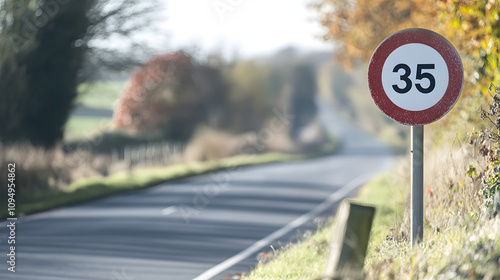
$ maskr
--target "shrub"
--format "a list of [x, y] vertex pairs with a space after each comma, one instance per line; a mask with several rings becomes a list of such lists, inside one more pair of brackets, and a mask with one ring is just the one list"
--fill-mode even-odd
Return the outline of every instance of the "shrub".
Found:
[[253, 131], [254, 132], [258, 130], [264, 126], [266, 121], [271, 113], [271, 109], [274, 104], [272, 98], [274, 93], [271, 89], [270, 78], [270, 70], [268, 65], [259, 63], [252, 61], [244, 60], [236, 63], [232, 68], [227, 78], [230, 82], [230, 91], [229, 100], [231, 104], [230, 113], [231, 119], [230, 130], [237, 133]]
[[113, 123], [115, 127], [137, 132], [159, 133], [171, 140], [187, 141], [191, 136], [197, 126], [202, 123], [209, 123], [216, 127], [222, 126], [227, 119], [224, 115], [227, 87], [218, 69], [205, 65], [197, 65], [190, 56], [183, 52], [176, 52], [171, 54], [153, 57], [132, 76], [120, 99], [113, 118]]
[[[37, 147], [27, 143], [19, 143], [7, 145], [0, 144], [0, 181], [7, 182], [7, 164], [16, 164], [16, 194], [28, 195], [63, 189], [74, 182], [83, 178], [106, 176], [119, 171], [132, 171], [140, 168], [166, 166], [180, 162], [184, 160], [184, 145], [173, 143], [151, 139], [133, 139], [118, 135], [103, 135], [101, 140], [103, 147], [99, 147], [100, 143], [96, 139], [90, 139], [86, 144], [83, 140], [66, 146], [58, 145], [50, 149]], [[0, 185], [0, 191], [6, 191], [7, 184]], [[106, 149], [107, 153], [102, 153], [102, 149]]]
[[476, 135], [477, 137], [470, 143], [479, 145], [479, 153], [487, 159], [487, 166], [485, 170], [478, 174], [475, 166], [470, 165], [467, 174], [470, 177], [475, 177], [477, 176], [482, 179], [483, 187], [480, 193], [484, 196], [484, 205], [487, 209], [491, 209], [493, 206], [493, 200], [495, 193], [500, 191], [500, 107], [500, 88], [490, 84], [489, 91], [492, 98], [487, 110], [483, 108], [478, 109], [481, 119], [489, 121], [491, 125], [491, 128], [482, 130]]

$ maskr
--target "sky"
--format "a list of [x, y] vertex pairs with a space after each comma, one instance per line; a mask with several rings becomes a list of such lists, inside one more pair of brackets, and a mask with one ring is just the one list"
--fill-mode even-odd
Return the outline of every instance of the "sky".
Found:
[[168, 34], [168, 45], [170, 49], [191, 48], [196, 47], [201, 54], [219, 53], [226, 57], [243, 57], [247, 58], [267, 55], [284, 48], [292, 45], [304, 50], [332, 50], [332, 44], [323, 42], [319, 39], [323, 30], [317, 21], [318, 18], [314, 11], [306, 7], [311, 0], [166, 0], [165, 19], [160, 28]]

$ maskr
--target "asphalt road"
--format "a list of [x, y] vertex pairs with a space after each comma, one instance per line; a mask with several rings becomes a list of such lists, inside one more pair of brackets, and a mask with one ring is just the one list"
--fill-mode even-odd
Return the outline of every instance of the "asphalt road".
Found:
[[271, 251], [270, 246], [279, 247], [297, 238], [306, 231], [316, 227], [314, 220], [318, 217], [331, 215], [343, 198], [353, 196], [360, 186], [370, 178], [390, 166], [392, 157], [388, 149], [361, 131], [337, 119], [332, 113], [327, 111], [321, 115], [329, 128], [342, 136], [344, 145], [335, 155], [301, 162], [271, 164], [215, 173], [166, 183], [148, 189], [126, 193], [71, 207], [55, 210], [20, 218], [16, 225], [16, 273], [8, 272], [8, 241], [9, 230], [5, 222], [1, 223], [0, 234], [1, 258], [0, 279], [24, 279], [28, 280], [69, 279], [145, 280], [150, 279], [220, 279], [227, 275], [250, 270], [256, 263], [256, 256], [261, 252]]

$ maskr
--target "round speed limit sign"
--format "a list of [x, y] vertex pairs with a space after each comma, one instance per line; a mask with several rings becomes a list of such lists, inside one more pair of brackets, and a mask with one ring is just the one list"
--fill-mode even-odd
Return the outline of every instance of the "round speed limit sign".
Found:
[[421, 29], [407, 29], [395, 33], [385, 39], [377, 48], [371, 58], [368, 70], [368, 79], [369, 87], [372, 97], [376, 104], [388, 117], [405, 125], [423, 125], [436, 121], [449, 112], [459, 98], [463, 84], [463, 68], [461, 60], [456, 50], [450, 42], [440, 35], [429, 30]]

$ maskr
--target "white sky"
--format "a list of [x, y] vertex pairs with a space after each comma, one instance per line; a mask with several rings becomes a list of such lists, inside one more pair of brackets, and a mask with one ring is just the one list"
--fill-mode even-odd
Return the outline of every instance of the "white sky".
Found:
[[[331, 43], [322, 42], [319, 38], [322, 33], [322, 29], [317, 21], [317, 16], [314, 11], [305, 6], [312, 0], [166, 0], [166, 17], [161, 29], [166, 31], [169, 37], [168, 44], [168, 49], [176, 49], [196, 46], [202, 54], [217, 52], [229, 57], [236, 55], [246, 57], [251, 57], [269, 54], [285, 47], [292, 45], [307, 50], [329, 50], [333, 48]], [[229, 7], [229, 10], [219, 12], [213, 7], [216, 3], [224, 7]]]

